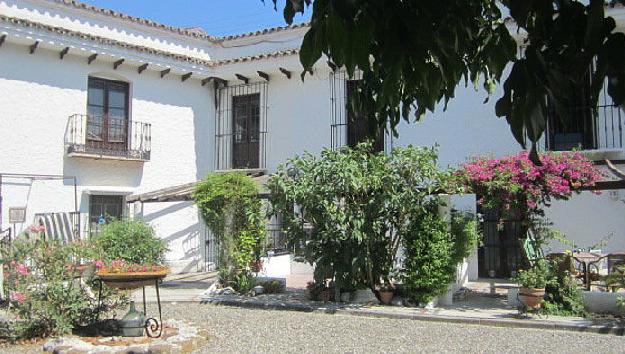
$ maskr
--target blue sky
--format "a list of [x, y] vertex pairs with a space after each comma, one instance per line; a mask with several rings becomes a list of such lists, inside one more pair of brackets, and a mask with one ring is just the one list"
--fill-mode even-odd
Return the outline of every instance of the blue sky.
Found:
[[[265, 4], [260, 0], [82, 0], [88, 3], [100, 7], [114, 10], [138, 17], [148, 18], [154, 21], [178, 27], [203, 27], [209, 35], [219, 36], [249, 32], [264, 28], [286, 25], [282, 15], [284, 0], [279, 1], [278, 11], [274, 10], [272, 0], [266, 0]], [[312, 12], [309, 7], [303, 17], [299, 15], [295, 17], [294, 23], [306, 21]]]

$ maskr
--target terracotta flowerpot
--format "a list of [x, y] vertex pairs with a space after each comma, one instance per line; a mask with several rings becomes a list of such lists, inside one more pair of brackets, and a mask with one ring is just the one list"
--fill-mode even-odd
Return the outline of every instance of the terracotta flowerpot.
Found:
[[114, 288], [122, 290], [130, 290], [140, 288], [140, 287], [154, 285], [156, 281], [162, 279], [169, 274], [169, 268], [163, 267], [155, 271], [141, 272], [112, 272], [106, 267], [99, 270], [97, 273], [99, 279], [108, 286]]
[[382, 304], [386, 305], [390, 304], [394, 296], [394, 292], [391, 290], [380, 290], [379, 293], [379, 297]]
[[538, 309], [540, 308], [545, 295], [545, 288], [531, 288], [521, 287], [518, 294], [519, 300], [527, 307], [533, 309]]

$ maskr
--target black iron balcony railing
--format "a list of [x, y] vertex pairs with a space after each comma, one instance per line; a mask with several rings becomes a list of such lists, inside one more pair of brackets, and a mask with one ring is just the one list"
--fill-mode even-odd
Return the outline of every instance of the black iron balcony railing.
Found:
[[151, 145], [151, 124], [139, 122], [117, 117], [77, 114], [69, 116], [65, 137], [65, 143], [67, 154], [71, 156], [99, 157], [104, 158], [114, 158], [146, 161], [150, 159]]

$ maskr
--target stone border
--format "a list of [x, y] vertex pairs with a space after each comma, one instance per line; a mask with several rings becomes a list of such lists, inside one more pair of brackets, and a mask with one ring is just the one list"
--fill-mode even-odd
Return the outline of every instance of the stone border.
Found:
[[330, 314], [338, 314], [395, 319], [406, 319], [437, 322], [458, 323], [476, 325], [483, 325], [495, 327], [520, 328], [559, 330], [617, 335], [625, 335], [625, 326], [614, 321], [606, 321], [602, 323], [586, 319], [583, 324], [564, 320], [542, 320], [502, 318], [485, 318], [465, 316], [453, 316], [428, 313], [400, 313], [396, 311], [389, 311], [382, 308], [374, 308], [358, 306], [353, 306], [337, 303], [292, 303], [285, 301], [272, 300], [268, 299], [263, 300], [236, 296], [216, 296], [203, 298], [201, 303], [216, 305], [271, 310], [283, 310], [305, 312], [316, 312]]
[[59, 337], [48, 341], [43, 345], [43, 351], [58, 354], [68, 353], [75, 354], [88, 354], [92, 353], [105, 354], [131, 353], [135, 354], [176, 353], [189, 353], [199, 348], [207, 343], [210, 336], [206, 329], [197, 328], [184, 321], [172, 320], [167, 320], [163, 325], [178, 328], [179, 333], [165, 339], [153, 339], [151, 343], [135, 344], [124, 346], [102, 345], [96, 345], [83, 341], [80, 337], [76, 336]]

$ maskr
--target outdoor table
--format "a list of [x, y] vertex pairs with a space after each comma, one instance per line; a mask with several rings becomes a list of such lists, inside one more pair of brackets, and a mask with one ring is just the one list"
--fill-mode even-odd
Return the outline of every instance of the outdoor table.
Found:
[[573, 252], [572, 258], [574, 259], [582, 265], [584, 276], [584, 285], [587, 291], [591, 291], [590, 267], [598, 263], [608, 255], [599, 253], [589, 252]]

